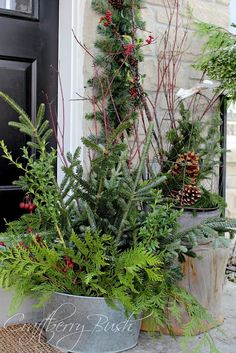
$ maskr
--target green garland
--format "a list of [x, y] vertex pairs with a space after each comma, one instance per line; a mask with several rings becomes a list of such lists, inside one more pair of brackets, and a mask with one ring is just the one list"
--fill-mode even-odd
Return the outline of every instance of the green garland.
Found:
[[[99, 50], [94, 59], [95, 75], [87, 82], [93, 91], [94, 101], [99, 102], [105, 98], [105, 109], [96, 109], [96, 119], [108, 132], [117, 127], [121, 121], [127, 120], [134, 121], [138, 116], [138, 110], [142, 108], [141, 102], [145, 95], [140, 84], [142, 78], [139, 74], [138, 67], [138, 63], [144, 61], [144, 56], [142, 50], [142, 46], [151, 44], [154, 39], [151, 35], [147, 36], [146, 43], [138, 34], [138, 30], [145, 30], [145, 24], [142, 20], [141, 15], [141, 8], [143, 4], [142, 0], [126, 1], [119, 8], [115, 8], [109, 0], [92, 0], [92, 8], [101, 16], [97, 29], [99, 36], [94, 45]], [[85, 117], [90, 120], [94, 119], [94, 113], [90, 113]]]

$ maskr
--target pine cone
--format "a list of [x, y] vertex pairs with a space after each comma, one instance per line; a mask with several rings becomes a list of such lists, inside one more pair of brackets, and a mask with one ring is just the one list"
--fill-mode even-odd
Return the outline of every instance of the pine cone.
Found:
[[122, 9], [124, 4], [124, 0], [108, 0], [108, 1], [112, 6], [113, 8], [118, 9]]
[[179, 190], [176, 194], [176, 192], [174, 189], [171, 193], [171, 196], [177, 198], [179, 201], [181, 206], [190, 206], [195, 204], [201, 196], [201, 191], [197, 186], [191, 185], [186, 185], [183, 190]]
[[184, 172], [186, 176], [191, 178], [192, 185], [193, 184], [195, 184], [199, 171], [199, 155], [194, 152], [188, 152], [178, 156], [178, 158], [172, 168], [171, 171], [174, 176], [178, 175]]

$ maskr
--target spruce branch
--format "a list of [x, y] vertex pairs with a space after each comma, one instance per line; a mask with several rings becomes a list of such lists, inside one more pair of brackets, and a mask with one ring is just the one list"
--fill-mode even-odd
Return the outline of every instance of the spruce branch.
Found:
[[131, 207], [132, 207], [133, 200], [137, 191], [141, 178], [144, 168], [145, 163], [149, 149], [149, 148], [151, 141], [154, 127], [153, 123], [150, 123], [145, 143], [143, 149], [140, 163], [138, 169], [136, 178], [133, 186], [132, 189], [129, 201], [128, 201], [126, 209], [121, 220], [120, 226], [118, 232], [117, 239], [117, 243], [119, 243], [121, 239], [123, 230], [124, 230], [126, 220]]
[[48, 127], [48, 121], [43, 121], [43, 117], [42, 114], [44, 114], [45, 110], [44, 104], [41, 104], [36, 121], [37, 126], [34, 125], [30, 118], [24, 110], [10, 97], [6, 94], [0, 91], [0, 97], [16, 111], [19, 115], [19, 122], [9, 122], [9, 125], [14, 127], [20, 130], [21, 132], [26, 134], [36, 141], [35, 145], [39, 149], [44, 150], [44, 145], [45, 137], [49, 138], [51, 131]]

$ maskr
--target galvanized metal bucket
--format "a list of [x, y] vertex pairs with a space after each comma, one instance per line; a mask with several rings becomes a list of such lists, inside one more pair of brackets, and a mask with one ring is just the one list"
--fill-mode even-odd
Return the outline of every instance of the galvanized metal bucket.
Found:
[[208, 218], [217, 217], [221, 214], [220, 213], [219, 209], [206, 209], [200, 210], [191, 209], [187, 210], [184, 210], [183, 214], [179, 217], [178, 221], [180, 225], [180, 227], [179, 231], [184, 231], [189, 229], [198, 225], [203, 221], [204, 221]]
[[15, 293], [14, 291], [8, 291], [0, 288], [0, 296], [1, 300], [0, 305], [0, 328], [9, 326], [17, 324], [34, 323], [40, 322], [43, 318], [43, 310], [31, 307], [38, 302], [31, 298], [27, 297], [23, 302], [20, 308], [14, 314], [10, 315], [9, 310], [11, 302]]
[[48, 344], [64, 352], [79, 353], [115, 353], [124, 351], [132, 348], [137, 345], [141, 323], [141, 317], [135, 318], [133, 314], [126, 318], [124, 308], [120, 305], [120, 310], [116, 310], [107, 305], [106, 301], [101, 297], [86, 297], [55, 293], [44, 309], [44, 320], [41, 325], [45, 331]]

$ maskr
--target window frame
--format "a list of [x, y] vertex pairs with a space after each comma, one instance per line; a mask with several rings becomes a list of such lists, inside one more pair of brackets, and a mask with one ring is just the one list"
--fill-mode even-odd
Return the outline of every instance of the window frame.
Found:
[[39, 0], [32, 0], [32, 13], [26, 13], [14, 10], [0, 8], [0, 16], [5, 16], [22, 19], [26, 19], [34, 21], [39, 21]]

